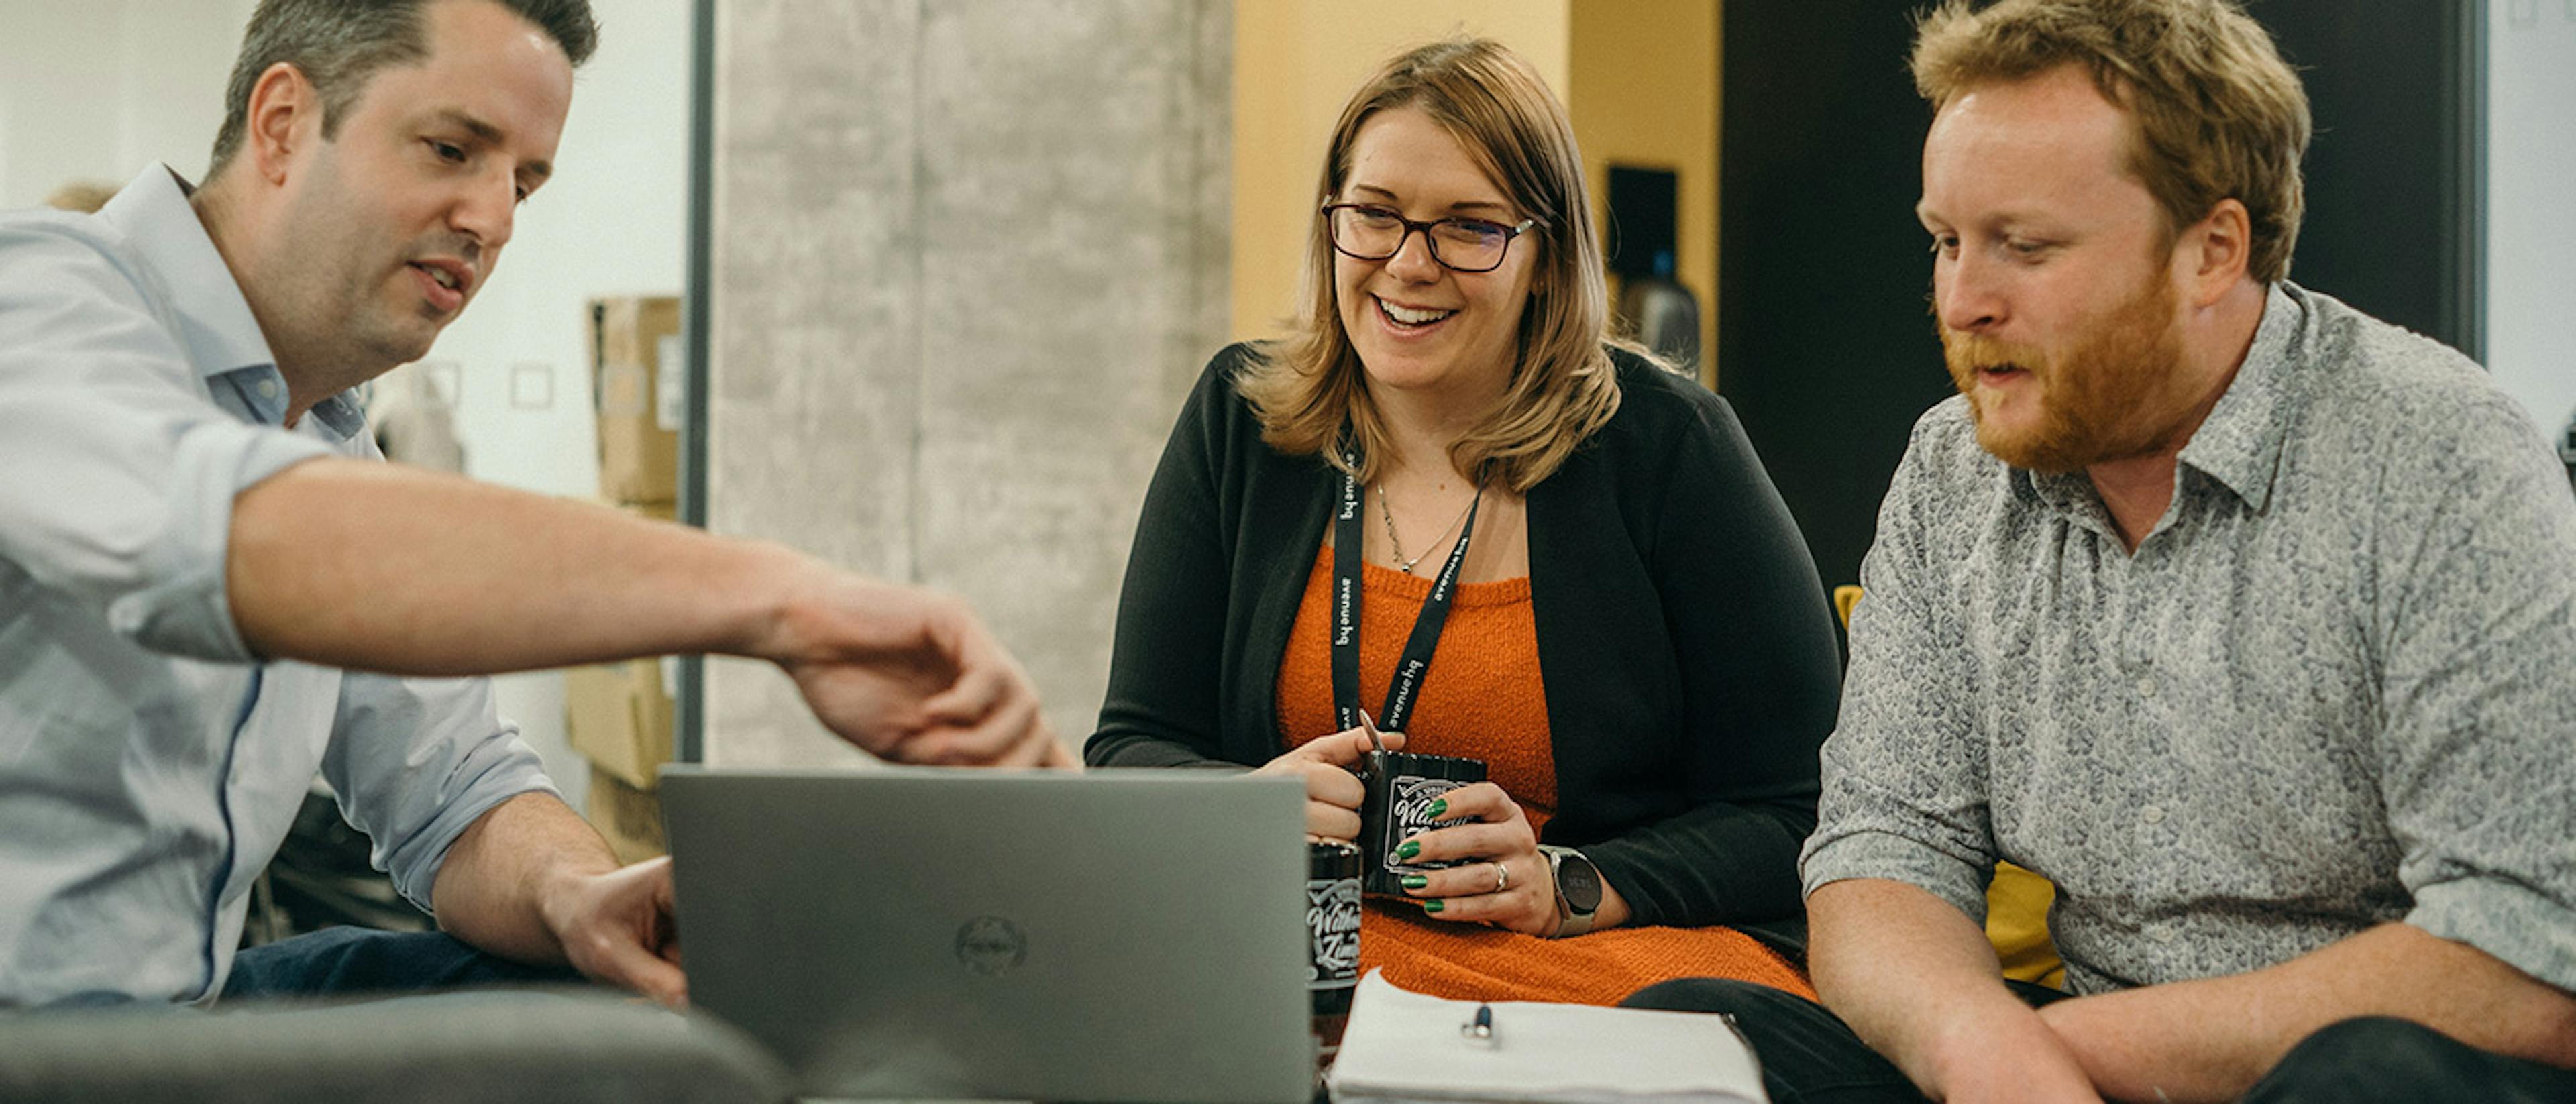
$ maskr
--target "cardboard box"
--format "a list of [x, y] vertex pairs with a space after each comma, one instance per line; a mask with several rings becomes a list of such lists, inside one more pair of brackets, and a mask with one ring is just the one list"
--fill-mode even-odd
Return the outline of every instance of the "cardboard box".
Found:
[[612, 777], [632, 788], [649, 791], [656, 785], [660, 766], [671, 759], [673, 748], [674, 706], [662, 678], [662, 661], [650, 658], [565, 669], [567, 739], [571, 746], [592, 762], [594, 786], [601, 777]]
[[589, 787], [588, 818], [593, 827], [603, 836], [620, 862], [628, 864], [665, 854], [667, 847], [658, 796], [652, 792], [632, 787], [613, 777], [595, 774]]
[[680, 299], [655, 296], [593, 300], [591, 310], [595, 410], [597, 415], [602, 497], [617, 503], [664, 503], [676, 500], [679, 455], [678, 432], [686, 413], [685, 347], [680, 338]]
[[[670, 660], [649, 658], [564, 669], [567, 742], [593, 764], [595, 775], [611, 775], [634, 787], [649, 791], [657, 784], [659, 767], [673, 756], [675, 712], [672, 694], [674, 663]], [[675, 518], [671, 503], [613, 506], [626, 514], [668, 522]]]
[[605, 502], [601, 503], [626, 514], [666, 522], [676, 521], [676, 502], [659, 502], [627, 503]]

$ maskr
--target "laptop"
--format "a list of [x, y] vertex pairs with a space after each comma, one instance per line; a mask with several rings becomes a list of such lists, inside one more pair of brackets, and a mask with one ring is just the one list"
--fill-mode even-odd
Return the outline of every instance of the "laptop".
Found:
[[1296, 782], [1172, 770], [1057, 772], [924, 768], [783, 771], [668, 766], [660, 779], [692, 1005], [739, 1026], [790, 1066], [805, 1096], [1220, 1104], [1308, 1104], [1316, 1056], [1310, 1029], [1302, 786]]

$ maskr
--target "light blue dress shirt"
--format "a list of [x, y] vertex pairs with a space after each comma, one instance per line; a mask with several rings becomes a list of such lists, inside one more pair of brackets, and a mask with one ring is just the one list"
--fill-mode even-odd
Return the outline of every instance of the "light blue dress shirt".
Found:
[[347, 395], [324, 400], [293, 430], [283, 427], [288, 391], [249, 307], [172, 170], [153, 165], [95, 216], [35, 211], [0, 214], [0, 1007], [113, 996], [204, 1003], [221, 991], [254, 882], [278, 848], [318, 769], [403, 895], [425, 909], [447, 848], [481, 813], [517, 793], [553, 790], [535, 755], [497, 715], [488, 681], [396, 678], [259, 658], [239, 638], [225, 591], [225, 560], [233, 496], [283, 468], [319, 456], [382, 458]]

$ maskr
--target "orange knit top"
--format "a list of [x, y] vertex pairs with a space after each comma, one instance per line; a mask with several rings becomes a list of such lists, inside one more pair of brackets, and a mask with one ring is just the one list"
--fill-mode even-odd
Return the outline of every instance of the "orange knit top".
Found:
[[[1361, 970], [1384, 969], [1387, 979], [1403, 988], [1454, 999], [1527, 1000], [1612, 1004], [1646, 985], [1681, 977], [1716, 976], [1759, 982], [1814, 999], [1805, 977], [1769, 949], [1732, 928], [1617, 928], [1560, 941], [1432, 918], [1401, 902], [1372, 899], [1363, 908]], [[1489, 777], [1520, 805], [1537, 832], [1557, 806], [1553, 758], [1528, 577], [1459, 585], [1408, 725], [1406, 750], [1486, 760]], [[1335, 731], [1329, 642], [1332, 556], [1329, 544], [1319, 551], [1279, 669], [1276, 694], [1279, 727], [1293, 747]], [[1394, 668], [1433, 581], [1372, 564], [1363, 566], [1359, 678], [1360, 702], [1374, 714], [1393, 680]]]

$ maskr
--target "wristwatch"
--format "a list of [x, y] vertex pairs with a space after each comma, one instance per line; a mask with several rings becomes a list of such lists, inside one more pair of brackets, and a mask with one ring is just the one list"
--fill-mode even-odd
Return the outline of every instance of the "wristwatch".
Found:
[[1552, 937], [1564, 938], [1582, 934], [1591, 929], [1603, 898], [1603, 880], [1596, 866], [1578, 850], [1568, 847], [1541, 844], [1538, 849], [1548, 858], [1554, 883], [1559, 926]]

